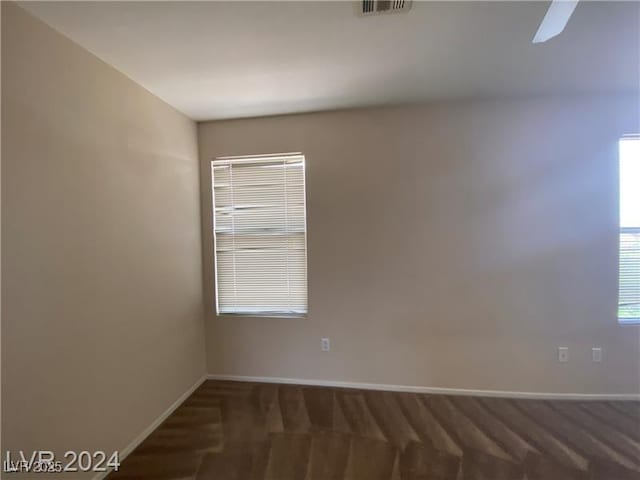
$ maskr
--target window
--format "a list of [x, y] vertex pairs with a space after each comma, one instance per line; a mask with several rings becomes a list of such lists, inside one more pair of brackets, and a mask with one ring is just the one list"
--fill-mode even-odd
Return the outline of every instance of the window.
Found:
[[619, 292], [618, 313], [619, 323], [640, 323], [640, 137], [636, 136], [622, 138], [619, 143], [620, 207], [620, 240], [619, 263]]
[[307, 311], [306, 225], [304, 156], [300, 153], [288, 154], [217, 158], [212, 163], [217, 314], [281, 316], [303, 316]]

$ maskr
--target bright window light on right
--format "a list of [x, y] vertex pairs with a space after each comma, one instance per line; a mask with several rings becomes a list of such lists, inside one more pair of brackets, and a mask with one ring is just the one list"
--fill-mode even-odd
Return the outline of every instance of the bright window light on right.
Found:
[[618, 319], [620, 323], [640, 323], [640, 136], [629, 136], [622, 138], [619, 142], [620, 226]]

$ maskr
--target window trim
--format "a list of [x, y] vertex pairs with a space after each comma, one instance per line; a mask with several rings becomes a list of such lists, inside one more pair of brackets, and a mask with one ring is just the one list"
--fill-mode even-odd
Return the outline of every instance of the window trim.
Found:
[[[621, 326], [640, 326], [640, 317], [621, 318], [619, 315], [620, 303], [620, 240], [623, 233], [640, 233], [640, 226], [634, 227], [623, 227], [621, 224], [621, 220], [619, 217], [618, 222], [617, 238], [618, 236], [618, 258], [617, 281], [616, 314], [617, 324]], [[622, 157], [620, 153], [622, 141], [635, 141], [640, 142], [640, 135], [636, 134], [631, 134], [629, 135], [624, 135], [618, 139], [618, 168], [620, 168]], [[618, 211], [620, 215], [622, 208], [620, 190], [622, 184], [622, 180], [619, 170], [618, 181]]]
[[[209, 183], [211, 187], [211, 204], [213, 261], [214, 277], [214, 300], [213, 304], [214, 312], [217, 318], [236, 318], [240, 317], [253, 318], [296, 319], [304, 319], [308, 317], [310, 313], [309, 291], [308, 278], [308, 237], [306, 167], [308, 158], [303, 152], [291, 152], [264, 154], [231, 155], [214, 157], [210, 162], [210, 170]], [[220, 312], [218, 301], [218, 267], [216, 246], [217, 242], [216, 232], [215, 195], [213, 172], [214, 162], [225, 161], [262, 160], [276, 159], [280, 157], [291, 157], [294, 156], [301, 156], [303, 160], [303, 166], [302, 170], [304, 191], [303, 200], [304, 234], [304, 244], [307, 291], [306, 312], [266, 312], [262, 313], [254, 312]]]

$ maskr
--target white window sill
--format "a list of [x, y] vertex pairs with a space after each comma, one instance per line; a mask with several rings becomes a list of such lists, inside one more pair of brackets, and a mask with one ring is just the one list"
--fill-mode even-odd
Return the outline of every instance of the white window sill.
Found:
[[252, 318], [277, 318], [275, 319], [288, 318], [292, 319], [301, 318], [307, 318], [308, 314], [304, 313], [295, 313], [290, 314], [282, 313], [263, 313], [265, 314], [252, 313], [246, 312], [248, 313], [217, 313], [215, 317], [222, 318], [228, 317], [233, 318], [241, 317]]

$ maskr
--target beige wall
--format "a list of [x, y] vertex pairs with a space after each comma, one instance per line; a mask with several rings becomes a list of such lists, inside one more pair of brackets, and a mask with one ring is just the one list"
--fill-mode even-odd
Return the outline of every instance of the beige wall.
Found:
[[194, 123], [104, 63], [14, 5], [2, 1], [2, 443], [5, 449], [107, 450], [122, 449], [204, 374], [200, 225], [196, 130]]
[[[445, 387], [547, 392], [627, 393], [640, 391], [640, 329], [616, 324], [617, 184], [617, 137], [640, 130], [637, 97], [613, 97], [439, 104], [409, 108], [377, 109], [207, 123], [199, 125], [205, 282], [207, 368], [209, 373]], [[111, 450], [124, 448], [205, 372], [196, 133], [195, 124], [107, 65], [12, 4], [2, 3], [2, 440], [4, 449]], [[215, 156], [299, 150], [307, 155], [310, 313], [308, 319], [216, 318], [214, 314], [209, 160]], [[560, 344], [571, 347], [571, 362], [558, 365], [555, 350]], [[604, 347], [605, 363], [590, 363], [590, 347]], [[332, 352], [320, 353], [319, 337], [331, 337]]]
[[[282, 377], [438, 387], [540, 392], [598, 393], [631, 393], [640, 391], [639, 328], [616, 324], [617, 256], [617, 142], [619, 135], [640, 131], [637, 96], [582, 99], [551, 98], [514, 101], [438, 104], [424, 107], [360, 110], [205, 123], [199, 125], [207, 329], [208, 372], [216, 374]], [[307, 157], [309, 313], [308, 319], [216, 318], [213, 308], [210, 161], [214, 156], [283, 152], [302, 151]], [[604, 364], [594, 364], [590, 359], [592, 345], [604, 348]], [[556, 347], [570, 346], [570, 363], [558, 364]], [[332, 352], [320, 352], [320, 336], [331, 337]]]

